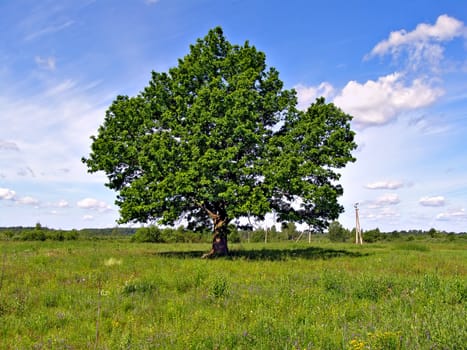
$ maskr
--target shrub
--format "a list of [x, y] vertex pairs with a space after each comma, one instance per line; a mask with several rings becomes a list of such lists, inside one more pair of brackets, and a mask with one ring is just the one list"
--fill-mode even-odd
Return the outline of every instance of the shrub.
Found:
[[376, 229], [365, 231], [362, 233], [363, 239], [364, 242], [368, 243], [372, 243], [377, 241], [383, 238], [379, 229], [380, 228], [376, 228]]
[[158, 227], [151, 225], [153, 226], [139, 228], [132, 237], [131, 240], [133, 242], [144, 242], [159, 243], [164, 242], [161, 231]]
[[330, 225], [328, 230], [329, 238], [332, 242], [344, 242], [347, 240], [348, 234], [346, 229], [337, 221], [333, 221]]

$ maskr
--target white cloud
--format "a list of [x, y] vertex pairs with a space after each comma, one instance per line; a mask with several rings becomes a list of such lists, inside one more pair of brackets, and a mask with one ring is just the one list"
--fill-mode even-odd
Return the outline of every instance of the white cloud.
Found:
[[154, 4], [160, 1], [158, 0], [145, 0], [145, 3], [149, 5]]
[[55, 57], [51, 56], [47, 57], [48, 58], [43, 58], [40, 56], [36, 56], [35, 59], [36, 64], [41, 68], [44, 69], [52, 71], [55, 70], [56, 66], [56, 61]]
[[298, 103], [297, 108], [300, 110], [306, 110], [310, 105], [312, 103], [319, 97], [324, 97], [327, 99], [334, 93], [334, 89], [332, 85], [326, 82], [324, 82], [316, 87], [312, 86], [308, 87], [304, 85], [300, 84], [294, 86], [295, 91], [296, 89]]
[[369, 189], [388, 189], [392, 190], [401, 188], [405, 185], [401, 182], [397, 181], [377, 181], [379, 182], [374, 182], [366, 185], [365, 187]]
[[438, 72], [440, 67], [445, 67], [446, 65], [440, 66], [444, 59], [444, 51], [445, 47], [442, 44], [450, 41], [458, 37], [467, 37], [467, 29], [461, 21], [447, 15], [441, 15], [437, 19], [434, 25], [424, 23], [417, 25], [415, 30], [408, 32], [404, 30], [395, 31], [390, 33], [389, 38], [378, 43], [366, 57], [381, 56], [390, 54], [394, 60], [398, 60], [405, 59], [405, 68], [410, 71], [414, 71], [427, 70], [433, 72]]
[[34, 198], [29, 196], [24, 196], [26, 197], [22, 197], [16, 200], [17, 203], [25, 205], [36, 205], [40, 202], [38, 200]]
[[394, 205], [399, 203], [400, 201], [399, 196], [396, 194], [391, 194], [386, 194], [379, 197], [376, 201], [377, 204], [382, 205]]
[[435, 207], [444, 206], [445, 204], [445, 198], [442, 196], [434, 196], [432, 197], [424, 197], [420, 198], [419, 203], [420, 205], [425, 206]]
[[361, 126], [382, 125], [394, 120], [400, 113], [416, 109], [427, 106], [433, 103], [437, 98], [443, 94], [442, 90], [431, 86], [420, 79], [413, 80], [410, 84], [405, 84], [402, 73], [394, 73], [379, 78], [376, 81], [370, 80], [363, 84], [353, 81], [349, 82], [334, 100], [335, 104], [354, 117], [353, 121]]
[[100, 212], [105, 211], [112, 210], [111, 206], [104, 202], [105, 201], [100, 201], [96, 199], [92, 198], [86, 198], [77, 202], [77, 206], [80, 208], [84, 209], [97, 210]]
[[91, 215], [85, 215], [81, 218], [83, 218], [83, 220], [87, 221], [91, 221], [95, 218]]
[[404, 58], [406, 59], [396, 72], [362, 83], [355, 81], [350, 81], [333, 101], [346, 112], [354, 116], [354, 122], [361, 127], [387, 124], [397, 118], [400, 114], [429, 106], [445, 93], [436, 84], [440, 65], [444, 58], [444, 49], [445, 43], [458, 37], [467, 36], [467, 29], [461, 21], [446, 15], [438, 16], [437, 22], [433, 25], [423, 23], [418, 25], [415, 30], [409, 32], [404, 30], [395, 31], [390, 34], [389, 38], [378, 43], [367, 57], [380, 56], [389, 54], [395, 59]]
[[373, 48], [370, 55], [383, 55], [389, 52], [396, 55], [401, 46], [413, 46], [418, 47], [421, 43], [434, 41], [437, 42], [449, 41], [456, 37], [465, 36], [465, 28], [462, 22], [454, 18], [447, 15], [440, 15], [434, 25], [424, 23], [417, 25], [416, 29], [410, 32], [402, 30], [391, 32], [388, 39], [382, 41]]
[[459, 210], [448, 211], [443, 213], [438, 214], [436, 217], [437, 220], [443, 221], [456, 220], [463, 219], [467, 219], [467, 214], [465, 210], [463, 208]]
[[16, 192], [12, 190], [5, 188], [0, 188], [0, 199], [7, 200], [13, 199], [16, 195]]

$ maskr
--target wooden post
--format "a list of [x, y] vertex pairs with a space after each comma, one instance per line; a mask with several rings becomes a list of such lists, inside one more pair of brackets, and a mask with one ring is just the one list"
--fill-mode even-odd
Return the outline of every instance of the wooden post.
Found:
[[361, 231], [359, 219], [359, 214], [358, 203], [355, 203], [354, 208], [355, 208], [356, 218], [356, 228], [355, 226], [356, 232], [355, 243], [358, 244], [363, 244], [362, 234]]

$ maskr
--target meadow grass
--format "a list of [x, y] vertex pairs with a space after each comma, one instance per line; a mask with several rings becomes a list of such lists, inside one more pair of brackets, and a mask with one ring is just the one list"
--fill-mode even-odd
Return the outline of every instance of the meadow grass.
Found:
[[322, 242], [306, 243], [239, 244], [231, 246], [231, 257], [205, 260], [199, 258], [209, 247], [205, 244], [147, 244], [116, 241], [21, 242], [1, 242], [0, 323], [0, 348], [6, 349], [329, 349], [465, 349], [467, 342], [467, 243], [400, 242], [371, 244], [360, 246]]

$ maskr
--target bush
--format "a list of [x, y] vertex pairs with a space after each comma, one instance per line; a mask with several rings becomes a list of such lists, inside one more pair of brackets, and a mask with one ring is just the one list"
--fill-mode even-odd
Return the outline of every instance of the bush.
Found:
[[369, 243], [373, 243], [384, 238], [379, 229], [380, 228], [377, 228], [375, 229], [362, 232], [363, 240], [364, 242]]
[[347, 230], [337, 221], [333, 221], [330, 225], [328, 230], [329, 238], [332, 242], [345, 242], [347, 239], [348, 235]]
[[133, 242], [144, 242], [159, 243], [164, 242], [161, 230], [157, 227], [152, 225], [148, 227], [143, 227], [139, 228], [131, 238], [132, 243]]

